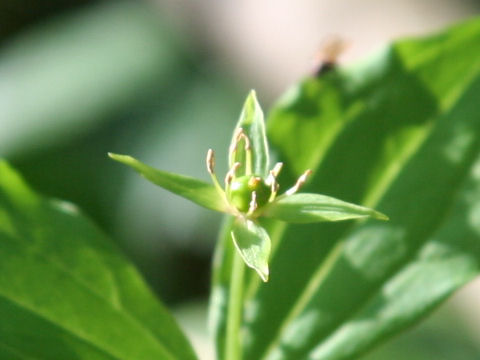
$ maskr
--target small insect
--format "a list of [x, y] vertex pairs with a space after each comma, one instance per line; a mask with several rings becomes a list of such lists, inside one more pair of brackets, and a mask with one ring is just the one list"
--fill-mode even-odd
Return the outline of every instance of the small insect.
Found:
[[340, 55], [348, 48], [349, 44], [346, 40], [340, 38], [340, 37], [335, 36], [324, 40], [320, 48], [315, 57], [314, 61], [314, 65], [313, 76], [318, 77], [332, 70], [336, 67], [337, 61]]

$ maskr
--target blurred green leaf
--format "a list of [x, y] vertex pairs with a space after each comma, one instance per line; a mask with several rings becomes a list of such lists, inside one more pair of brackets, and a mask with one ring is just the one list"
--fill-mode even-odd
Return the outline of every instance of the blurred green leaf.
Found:
[[226, 203], [222, 197], [214, 186], [197, 179], [181, 175], [171, 173], [153, 168], [141, 162], [130, 156], [109, 153], [108, 155], [113, 159], [126, 165], [131, 167], [151, 182], [163, 188], [187, 199], [209, 209], [224, 212], [226, 208]]
[[[276, 222], [266, 223], [272, 242], [270, 282], [264, 285], [251, 275], [245, 282], [244, 343], [244, 359], [278, 360], [317, 359], [353, 359], [381, 341], [416, 321], [455, 291], [478, 274], [480, 262], [480, 115], [478, 108], [480, 85], [480, 20], [475, 19], [430, 37], [396, 42], [366, 61], [348, 69], [331, 71], [316, 78], [308, 78], [286, 94], [270, 114], [268, 125], [269, 139], [280, 160], [286, 163], [279, 184], [290, 183], [308, 167], [316, 174], [305, 191], [321, 193], [379, 209], [390, 217], [390, 222], [373, 221], [292, 225]], [[225, 285], [231, 261], [227, 224], [221, 236], [215, 259], [211, 317], [220, 359], [223, 347], [225, 314], [228, 309], [228, 289]]]
[[264, 282], [268, 281], [269, 270], [268, 267], [268, 259], [271, 247], [270, 239], [267, 233], [264, 229], [253, 222], [254, 221], [238, 218], [234, 222], [231, 233], [233, 241], [246, 264], [257, 271]]
[[335, 198], [319, 194], [301, 193], [283, 197], [279, 197], [275, 202], [270, 205], [263, 215], [291, 223], [307, 223], [325, 221], [338, 221], [352, 219], [371, 217], [383, 220], [388, 220], [388, 217], [374, 210], [368, 208], [345, 202]]
[[192, 349], [169, 313], [155, 298], [132, 265], [125, 259], [111, 242], [71, 204], [45, 199], [32, 192], [15, 172], [4, 162], [0, 162], [0, 316], [0, 359], [29, 359], [33, 358], [52, 359], [195, 359]]
[[407, 332], [399, 334], [390, 341], [377, 347], [374, 350], [359, 358], [363, 360], [428, 360], [432, 359], [439, 360], [452, 360], [456, 359], [469, 360], [477, 360], [480, 356], [480, 347], [478, 343], [478, 337], [474, 328], [469, 328], [465, 316], [468, 312], [464, 313], [448, 301], [441, 306], [427, 319]]
[[8, 43], [0, 52], [0, 154], [4, 155], [27, 150], [36, 150], [42, 145], [64, 143], [86, 132], [114, 114], [148, 97], [175, 72], [178, 62], [173, 39], [162, 23], [159, 16], [151, 7], [141, 3], [125, 2], [110, 2], [99, 5], [88, 7], [76, 13], [66, 15], [31, 29]]

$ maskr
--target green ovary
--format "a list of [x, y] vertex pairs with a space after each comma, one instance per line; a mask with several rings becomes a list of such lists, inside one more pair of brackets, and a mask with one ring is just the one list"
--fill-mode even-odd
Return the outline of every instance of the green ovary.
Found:
[[246, 175], [235, 179], [231, 182], [228, 194], [228, 199], [231, 204], [241, 212], [248, 212], [252, 198], [252, 193], [256, 191], [256, 197], [257, 207], [260, 208], [268, 202], [271, 192], [270, 187], [265, 183], [261, 177], [254, 175]]

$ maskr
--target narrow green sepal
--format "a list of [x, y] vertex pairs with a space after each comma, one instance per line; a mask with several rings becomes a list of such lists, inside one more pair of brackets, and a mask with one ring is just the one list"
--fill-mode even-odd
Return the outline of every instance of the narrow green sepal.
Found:
[[169, 191], [185, 198], [197, 204], [212, 210], [222, 212], [226, 212], [226, 205], [224, 200], [220, 193], [214, 186], [197, 179], [177, 174], [167, 172], [155, 169], [141, 162], [130, 156], [108, 153], [109, 157], [126, 165], [130, 166], [151, 182]]
[[231, 233], [234, 244], [243, 259], [247, 265], [257, 271], [259, 275], [264, 282], [267, 282], [269, 275], [268, 260], [271, 248], [271, 242], [267, 232], [262, 227], [250, 220], [241, 218], [237, 218], [234, 222]]
[[309, 223], [327, 221], [337, 221], [370, 217], [381, 220], [388, 220], [387, 216], [379, 212], [369, 208], [353, 204], [324, 195], [305, 193], [300, 193], [287, 196], [281, 196], [274, 202], [268, 206], [263, 215], [269, 217], [292, 223]]
[[[243, 106], [242, 111], [235, 129], [231, 144], [235, 144], [236, 141], [235, 136], [238, 128], [242, 128], [244, 132], [251, 141], [251, 147], [253, 154], [253, 173], [265, 178], [268, 174], [269, 168], [269, 151], [265, 127], [264, 115], [260, 105], [257, 99], [255, 90], [251, 90]], [[229, 160], [230, 166], [235, 162], [241, 163], [241, 166], [238, 172], [240, 174], [245, 174], [246, 156], [244, 148], [239, 147], [234, 154], [230, 153]]]

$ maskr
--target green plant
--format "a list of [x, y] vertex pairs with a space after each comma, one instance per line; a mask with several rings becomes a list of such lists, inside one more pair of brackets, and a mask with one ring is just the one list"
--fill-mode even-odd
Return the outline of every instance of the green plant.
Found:
[[253, 90], [245, 102], [242, 113], [234, 132], [229, 151], [229, 170], [225, 177], [225, 190], [220, 184], [215, 173], [215, 160], [213, 150], [208, 151], [206, 161], [207, 169], [212, 178], [213, 185], [209, 185], [199, 180], [154, 169], [129, 156], [109, 153], [110, 157], [133, 168], [152, 182], [207, 208], [226, 213], [235, 217], [231, 232], [232, 241], [246, 264], [257, 271], [262, 280], [266, 282], [269, 274], [268, 265], [271, 243], [267, 232], [257, 222], [262, 216], [293, 223], [307, 223], [365, 218], [371, 216], [378, 219], [388, 220], [386, 216], [373, 210], [323, 195], [313, 194], [296, 194], [311, 172], [307, 170], [298, 178], [294, 186], [277, 197], [280, 186], [276, 180], [283, 165], [278, 163], [269, 171], [269, 151], [265, 131], [264, 117]]
[[256, 270], [263, 281], [267, 282], [269, 274], [268, 263], [271, 246], [271, 242], [267, 232], [258, 222], [262, 216], [293, 223], [307, 223], [365, 218], [371, 216], [378, 219], [387, 220], [386, 216], [376, 211], [327, 196], [307, 193], [303, 194], [296, 194], [311, 172], [307, 170], [298, 178], [294, 186], [277, 197], [280, 186], [276, 180], [283, 163], [277, 163], [273, 169], [269, 171], [269, 153], [262, 110], [259, 105], [253, 90], [246, 101], [232, 139], [229, 151], [229, 170], [225, 177], [225, 190], [220, 184], [215, 174], [215, 158], [211, 148], [207, 154], [206, 164], [214, 185], [210, 186], [199, 180], [154, 169], [129, 156], [113, 154], [109, 153], [110, 157], [132, 167], [152, 182], [207, 208], [227, 213], [235, 218], [232, 222], [230, 237], [238, 251], [238, 255], [234, 255], [230, 292], [234, 294], [230, 298], [226, 338], [225, 358], [233, 360], [241, 359], [241, 345], [238, 341], [242, 319], [244, 271], [242, 261], [238, 258], [239, 254], [247, 266]]
[[[431, 37], [398, 41], [363, 64], [347, 69], [338, 69], [307, 78], [284, 96], [269, 113], [267, 132], [275, 156], [284, 164], [281, 174], [275, 166], [270, 178], [260, 110], [252, 93], [248, 100], [232, 145], [230, 165], [234, 168], [224, 190], [215, 178], [212, 151], [206, 163], [215, 185], [149, 168], [130, 157], [112, 155], [156, 183], [208, 208], [234, 214], [226, 219], [219, 238], [214, 261], [210, 315], [218, 359], [284, 359], [352, 359], [415, 322], [480, 272], [480, 157], [480, 114], [477, 109], [480, 90], [480, 20], [474, 19]], [[188, 342], [169, 313], [153, 295], [132, 265], [90, 221], [71, 205], [36, 195], [5, 161], [0, 166], [0, 359], [197, 359]], [[294, 224], [304, 222], [381, 215], [367, 208], [377, 208], [390, 216], [390, 221], [369, 220]], [[308, 193], [324, 193], [330, 196], [293, 194], [285, 197], [279, 194], [296, 192], [306, 168], [314, 171], [303, 189]], [[245, 272], [232, 239], [232, 232], [245, 262], [266, 279], [268, 259], [271, 277], [266, 284], [252, 271]], [[317, 201], [333, 203], [334, 212], [317, 212]], [[360, 207], [336, 200], [332, 196], [369, 207]], [[291, 191], [281, 186], [297, 183]], [[274, 219], [294, 220], [292, 224]], [[248, 143], [254, 144], [250, 155]]]

